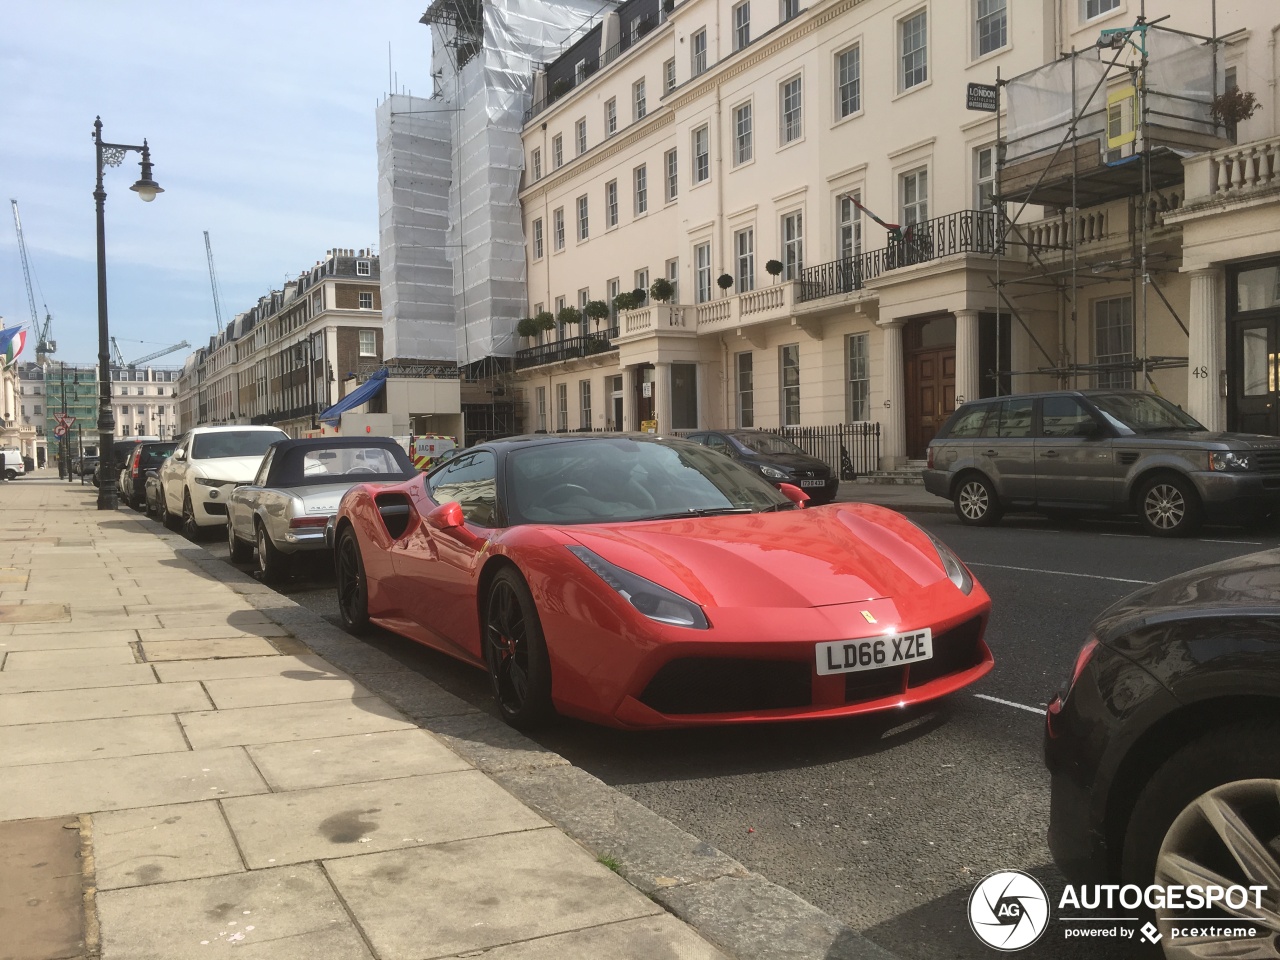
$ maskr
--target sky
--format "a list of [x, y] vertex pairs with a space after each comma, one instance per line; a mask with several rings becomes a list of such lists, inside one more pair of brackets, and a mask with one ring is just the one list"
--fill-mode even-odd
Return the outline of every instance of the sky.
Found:
[[[430, 94], [430, 29], [418, 22], [430, 0], [41, 0], [7, 6], [0, 41], [0, 311], [4, 326], [31, 322], [10, 198], [18, 203], [40, 320], [50, 312], [58, 360], [92, 363], [98, 356], [93, 121], [100, 114], [107, 142], [150, 145], [155, 179], [166, 192], [145, 204], [128, 188], [141, 176], [137, 152], [104, 173], [109, 327], [127, 362], [185, 339], [200, 347], [217, 331], [203, 232], [210, 231], [224, 323], [323, 258], [327, 249], [378, 247], [375, 110], [388, 91]], [[179, 365], [191, 351], [180, 350], [154, 363]], [[35, 359], [33, 332], [21, 360]]]

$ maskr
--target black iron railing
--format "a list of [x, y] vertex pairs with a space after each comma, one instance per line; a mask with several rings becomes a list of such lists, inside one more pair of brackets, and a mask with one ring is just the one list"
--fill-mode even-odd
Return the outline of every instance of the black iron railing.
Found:
[[[784, 437], [807, 454], [825, 462], [840, 480], [851, 481], [862, 475], [879, 469], [881, 428], [878, 422], [861, 421], [855, 422], [815, 426], [796, 426], [769, 428], [758, 428], [760, 432], [770, 433]], [[671, 432], [678, 436], [686, 436], [700, 431], [689, 429], [678, 429]]]
[[515, 354], [515, 368], [520, 369], [597, 354], [613, 349], [609, 335], [614, 330], [566, 338], [520, 350]]

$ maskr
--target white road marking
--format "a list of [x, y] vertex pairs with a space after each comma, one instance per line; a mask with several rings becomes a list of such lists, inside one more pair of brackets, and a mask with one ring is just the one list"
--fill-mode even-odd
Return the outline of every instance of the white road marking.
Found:
[[995, 564], [979, 563], [966, 561], [966, 565], [970, 567], [1001, 569], [1020, 572], [1031, 572], [1063, 576], [1104, 580], [1116, 582], [1143, 585], [1151, 585], [1154, 581], [1120, 578], [1098, 575], [1020, 567]]
[[[1263, 545], [1262, 542], [1244, 541], [1224, 539], [1196, 538], [1194, 542], [1251, 545]], [[1099, 536], [1118, 538], [1141, 539], [1151, 539], [1143, 535], [1108, 533], [1100, 533]]]
[[1033, 713], [1037, 715], [1043, 715], [1045, 708], [1038, 708], [995, 697], [981, 694], [973, 694], [975, 698], [981, 699], [992, 702], [1016, 708]]
[[1264, 545], [1260, 542], [1229, 540], [1200, 538], [1199, 542], [1232, 544], [1249, 545]]

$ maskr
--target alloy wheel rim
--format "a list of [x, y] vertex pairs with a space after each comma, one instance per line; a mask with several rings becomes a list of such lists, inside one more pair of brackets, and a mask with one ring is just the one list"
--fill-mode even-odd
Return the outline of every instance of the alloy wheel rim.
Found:
[[[1232, 782], [1210, 790], [1186, 806], [1167, 831], [1157, 858], [1154, 882], [1159, 885], [1265, 886], [1258, 908], [1251, 893], [1244, 907], [1215, 903], [1212, 914], [1236, 918], [1256, 927], [1261, 936], [1253, 939], [1180, 938], [1177, 942], [1166, 941], [1165, 956], [1171, 960], [1216, 957], [1280, 958], [1280, 780], [1256, 779]], [[1156, 911], [1158, 921], [1195, 922], [1206, 915], [1162, 909]]]
[[267, 569], [267, 545], [265, 531], [260, 525], [257, 531], [257, 558], [259, 570], [265, 574]]
[[354, 623], [356, 619], [354, 614], [362, 586], [359, 563], [355, 555], [355, 546], [350, 538], [344, 538], [339, 554], [339, 582], [338, 587], [339, 603], [344, 619], [349, 623]]
[[1186, 512], [1186, 502], [1180, 491], [1171, 484], [1158, 484], [1149, 491], [1145, 504], [1146, 515], [1151, 523], [1158, 528], [1166, 530], [1174, 529], [1182, 522]]
[[967, 483], [962, 489], [960, 498], [962, 514], [969, 519], [980, 519], [987, 513], [989, 505], [986, 489], [982, 485], [975, 482]]
[[234, 552], [236, 548], [236, 540], [230, 518], [228, 518], [227, 528], [227, 532], [229, 549]]
[[528, 652], [527, 629], [522, 608], [510, 584], [500, 583], [490, 596], [486, 621], [486, 658], [488, 662], [495, 696], [502, 708], [510, 712], [518, 712], [525, 704], [528, 694]]

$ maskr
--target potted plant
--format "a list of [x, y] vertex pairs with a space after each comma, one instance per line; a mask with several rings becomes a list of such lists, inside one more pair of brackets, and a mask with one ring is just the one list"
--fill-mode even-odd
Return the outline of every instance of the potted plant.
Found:
[[717, 284], [721, 290], [727, 292], [734, 286], [734, 278], [729, 273], [722, 273], [717, 279]]
[[770, 275], [776, 279], [784, 270], [784, 266], [782, 262], [775, 259], [770, 259], [765, 265], [765, 269]]
[[1261, 106], [1253, 92], [1242, 91], [1237, 87], [1233, 87], [1216, 96], [1211, 104], [1211, 114], [1215, 123], [1224, 126], [1229, 137], [1234, 141], [1236, 125], [1250, 118]]
[[668, 279], [660, 277], [651, 284], [649, 293], [652, 299], [658, 302], [665, 303], [669, 302], [673, 297], [675, 292], [674, 287]]
[[602, 300], [591, 300], [585, 305], [584, 310], [586, 317], [593, 321], [595, 327], [598, 332], [600, 321], [609, 317], [611, 312], [608, 304]]
[[532, 339], [537, 337], [541, 329], [537, 321], [531, 317], [520, 319], [516, 326], [516, 332], [519, 336]]
[[570, 326], [580, 324], [582, 317], [581, 313], [576, 307], [570, 306], [564, 306], [558, 313], [556, 318], [562, 329]]
[[641, 288], [635, 288], [631, 293], [633, 305], [633, 309], [638, 309], [646, 304], [648, 297], [648, 292]]
[[553, 331], [556, 327], [556, 320], [553, 314], [549, 311], [544, 310], [536, 314], [533, 319], [536, 323], [539, 330], [543, 332], [548, 332]]
[[620, 311], [636, 309], [637, 305], [635, 302], [633, 293], [624, 291], [616, 295], [613, 300], [613, 305], [616, 310]]

